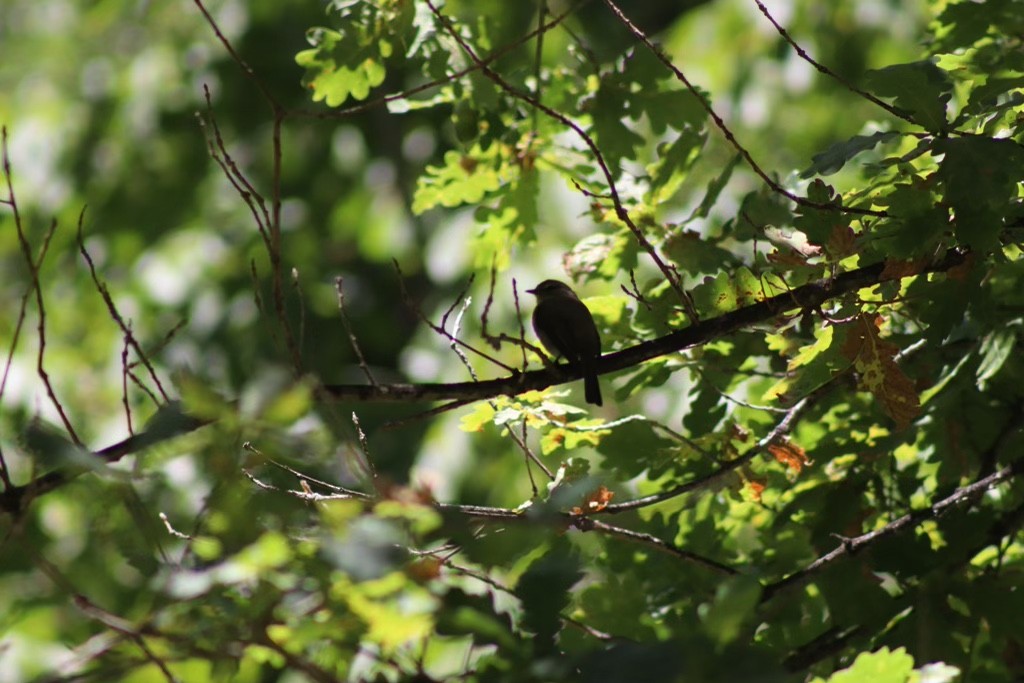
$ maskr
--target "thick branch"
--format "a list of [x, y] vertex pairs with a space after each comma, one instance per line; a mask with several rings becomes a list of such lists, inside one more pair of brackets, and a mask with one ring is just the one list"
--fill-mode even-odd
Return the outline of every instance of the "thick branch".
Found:
[[[700, 345], [749, 326], [770, 320], [788, 311], [817, 308], [827, 301], [860, 289], [898, 278], [882, 276], [886, 263], [880, 262], [827, 279], [805, 284], [790, 291], [716, 317], [704, 320], [672, 333], [602, 357], [597, 364], [598, 374], [604, 374], [639, 365], [648, 360]], [[428, 384], [327, 385], [324, 392], [336, 400], [363, 401], [432, 401], [449, 400], [468, 401], [484, 399], [503, 394], [512, 395], [578, 379], [582, 376], [564, 365], [478, 382], [440, 383]], [[964, 263], [965, 253], [951, 249], [941, 260], [924, 268], [922, 272], [941, 272]]]

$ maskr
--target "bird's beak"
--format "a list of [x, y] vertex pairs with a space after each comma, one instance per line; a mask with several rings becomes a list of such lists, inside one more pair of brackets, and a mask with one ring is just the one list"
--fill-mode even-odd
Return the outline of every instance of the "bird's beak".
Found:
[[524, 290], [528, 293], [536, 295], [536, 288], [532, 289], [530, 289]]

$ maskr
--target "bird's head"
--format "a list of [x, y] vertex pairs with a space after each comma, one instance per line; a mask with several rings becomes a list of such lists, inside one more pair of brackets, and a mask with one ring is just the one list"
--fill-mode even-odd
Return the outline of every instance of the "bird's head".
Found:
[[559, 297], [565, 297], [574, 299], [578, 298], [571, 288], [563, 282], [556, 280], [550, 279], [541, 282], [533, 289], [525, 290], [529, 293], [533, 294], [540, 300]]

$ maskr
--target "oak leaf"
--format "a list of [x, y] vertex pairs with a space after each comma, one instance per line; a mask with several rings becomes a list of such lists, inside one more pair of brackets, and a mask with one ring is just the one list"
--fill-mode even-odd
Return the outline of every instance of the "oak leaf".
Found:
[[571, 510], [571, 514], [576, 515], [581, 515], [595, 513], [605, 509], [613, 498], [615, 494], [604, 485], [600, 485], [586, 497], [583, 506], [574, 506]]
[[785, 440], [769, 444], [766, 448], [771, 455], [779, 462], [787, 466], [794, 474], [798, 474], [805, 465], [811, 464], [811, 461], [802, 447]]
[[852, 361], [859, 375], [859, 385], [871, 393], [880, 404], [886, 414], [894, 420], [898, 429], [905, 429], [920, 412], [920, 400], [913, 381], [905, 374], [895, 360], [899, 350], [896, 345], [881, 338], [878, 333], [883, 319], [879, 316], [873, 317], [862, 314], [845, 327], [846, 339], [840, 350], [841, 354]]

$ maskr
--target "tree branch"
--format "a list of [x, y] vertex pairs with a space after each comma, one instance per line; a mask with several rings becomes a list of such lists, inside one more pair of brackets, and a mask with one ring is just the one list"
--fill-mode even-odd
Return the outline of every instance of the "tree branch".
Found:
[[[884, 276], [885, 262], [879, 262], [827, 279], [812, 282], [756, 303], [716, 317], [703, 320], [675, 332], [601, 357], [596, 366], [598, 374], [605, 374], [638, 365], [648, 360], [700, 345], [752, 325], [767, 321], [787, 311], [798, 309], [815, 309], [825, 302], [862, 288], [901, 278], [901, 275]], [[403, 383], [371, 385], [325, 385], [324, 393], [337, 400], [360, 401], [433, 401], [448, 400], [469, 401], [490, 398], [502, 394], [513, 395], [579, 379], [582, 375], [564, 364], [496, 379], [474, 382], [413, 384]], [[966, 257], [963, 251], [950, 250], [940, 260], [922, 269], [921, 273], [946, 271], [963, 263]]]
[[937, 518], [949, 510], [964, 503], [975, 500], [994, 486], [1024, 473], [1024, 458], [1018, 458], [1016, 461], [992, 474], [956, 490], [950, 495], [926, 508], [912, 511], [902, 516], [879, 529], [843, 541], [840, 546], [822, 556], [807, 566], [778, 581], [765, 586], [762, 596], [762, 601], [768, 601], [780, 592], [803, 584], [820, 570], [844, 557], [852, 555], [869, 545], [910, 527], [914, 527], [926, 520]]

